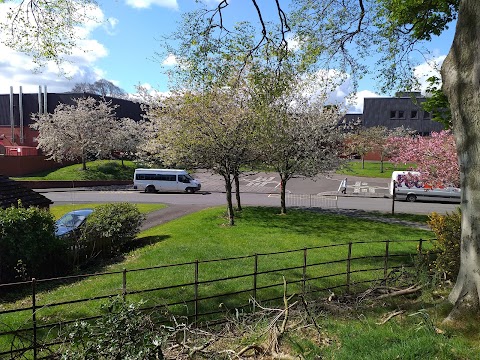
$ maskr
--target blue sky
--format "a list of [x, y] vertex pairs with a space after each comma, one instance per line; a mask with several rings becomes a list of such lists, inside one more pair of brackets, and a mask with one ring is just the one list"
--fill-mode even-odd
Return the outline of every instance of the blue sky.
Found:
[[[48, 64], [39, 74], [32, 71], [35, 67], [27, 56], [16, 53], [0, 44], [0, 93], [7, 93], [12, 85], [16, 93], [21, 85], [23, 92], [37, 92], [39, 85], [46, 86], [50, 92], [62, 92], [70, 90], [76, 82], [93, 82], [101, 78], [108, 79], [131, 94], [136, 92], [136, 85], [140, 84], [155, 91], [168, 92], [168, 80], [163, 73], [168, 67], [168, 59], [156, 57], [155, 53], [162, 52], [160, 38], [171, 33], [177, 26], [183, 12], [190, 10], [195, 6], [195, 0], [99, 0], [99, 6], [90, 11], [100, 22], [90, 22], [78, 31], [85, 36], [70, 58], [71, 62], [64, 67], [70, 78], [59, 75], [57, 67], [53, 64]], [[229, 19], [249, 20], [255, 18], [251, 2], [247, 0], [231, 0], [232, 5], [225, 10], [225, 17]], [[357, 100], [352, 102], [350, 107], [353, 112], [361, 111], [363, 104], [362, 98], [381, 95], [375, 85], [375, 79], [368, 77], [360, 82]], [[453, 25], [450, 30], [444, 32], [440, 38], [435, 38], [427, 46], [435, 58], [441, 59], [446, 55], [453, 40]], [[274, 0], [264, 0], [259, 2], [265, 14], [274, 16]], [[351, 88], [348, 81], [336, 90], [332, 97], [338, 100], [345, 96]], [[0, 4], [0, 17], [5, 11], [8, 4]], [[419, 67], [421, 73], [428, 68], [424, 65]], [[211, 6], [219, 1], [208, 0]], [[282, 4], [289, 2], [280, 0]]]

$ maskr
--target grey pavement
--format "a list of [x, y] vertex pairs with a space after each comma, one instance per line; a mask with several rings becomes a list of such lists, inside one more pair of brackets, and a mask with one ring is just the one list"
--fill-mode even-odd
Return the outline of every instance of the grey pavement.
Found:
[[[314, 178], [297, 177], [290, 180], [287, 184], [286, 192], [296, 194], [327, 194], [337, 193], [339, 188], [340, 183], [346, 176], [334, 174], [325, 176], [322, 175]], [[250, 193], [280, 194], [280, 179], [277, 173], [267, 173], [261, 172], [259, 173], [243, 174], [240, 178], [240, 191]], [[347, 177], [347, 196], [383, 197], [388, 196], [388, 189], [389, 179], [354, 177]], [[201, 181], [202, 185], [202, 190], [213, 192], [224, 192], [224, 181], [222, 177], [205, 171], [200, 171], [195, 173], [195, 177]]]
[[[346, 176], [334, 174], [333, 175], [321, 176], [314, 178], [297, 177], [290, 180], [287, 184], [287, 193], [298, 194], [338, 194], [339, 196], [372, 197], [384, 197], [388, 196], [388, 179], [353, 177], [347, 178], [347, 192], [345, 195], [338, 193], [340, 183]], [[267, 173], [261, 172], [243, 174], [240, 178], [240, 192], [245, 193], [274, 194], [280, 194], [280, 179], [277, 173]], [[205, 171], [198, 171], [193, 175], [202, 183], [202, 192], [225, 192], [224, 180], [221, 176]], [[74, 191], [125, 191], [134, 190], [132, 185], [125, 186], [110, 186], [89, 188], [83, 187], [73, 188], [43, 189], [36, 189], [36, 191], [42, 193], [51, 192]]]

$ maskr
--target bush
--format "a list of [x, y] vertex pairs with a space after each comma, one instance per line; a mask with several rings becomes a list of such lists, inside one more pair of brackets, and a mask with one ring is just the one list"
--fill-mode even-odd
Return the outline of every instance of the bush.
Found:
[[436, 234], [437, 240], [434, 244], [434, 250], [437, 254], [436, 258], [433, 263], [434, 270], [445, 278], [451, 280], [455, 279], [458, 273], [460, 264], [460, 250], [461, 228], [461, 212], [459, 207], [457, 211], [443, 215], [438, 214], [434, 212], [429, 217], [428, 224], [434, 233]]
[[67, 328], [63, 343], [60, 347], [61, 358], [70, 360], [81, 359], [108, 359], [155, 360], [164, 358], [161, 349], [163, 340], [149, 314], [141, 312], [140, 308], [142, 304], [126, 304], [119, 297], [102, 307], [104, 314], [94, 322], [80, 321]]
[[99, 206], [95, 210], [87, 219], [82, 237], [82, 241], [107, 241], [111, 244], [112, 251], [118, 250], [126, 243], [136, 238], [140, 230], [141, 225], [144, 219], [144, 215], [140, 213], [136, 205], [128, 203], [113, 203]]
[[63, 261], [66, 250], [66, 245], [54, 235], [55, 223], [53, 216], [47, 211], [34, 207], [24, 208], [20, 206], [18, 208], [12, 207], [5, 209], [0, 209], [0, 282], [7, 282], [27, 280], [32, 277], [40, 278], [55, 275], [59, 268], [64, 266]]

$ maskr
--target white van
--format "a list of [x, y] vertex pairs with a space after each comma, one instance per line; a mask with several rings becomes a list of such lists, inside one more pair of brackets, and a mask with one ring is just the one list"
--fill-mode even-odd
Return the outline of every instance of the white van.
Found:
[[394, 193], [394, 185], [395, 187], [395, 200], [405, 200], [411, 202], [415, 202], [416, 200], [425, 201], [450, 202], [460, 203], [461, 199], [461, 189], [454, 187], [434, 187], [421, 181], [421, 175], [419, 172], [411, 171], [394, 171], [392, 174], [391, 181], [389, 186], [390, 196], [392, 197]]
[[178, 191], [183, 191], [193, 193], [201, 189], [201, 185], [199, 181], [194, 179], [186, 170], [172, 169], [149, 169], [140, 168], [135, 169], [134, 178], [134, 189], [136, 189], [151, 193], [159, 191], [161, 192]]

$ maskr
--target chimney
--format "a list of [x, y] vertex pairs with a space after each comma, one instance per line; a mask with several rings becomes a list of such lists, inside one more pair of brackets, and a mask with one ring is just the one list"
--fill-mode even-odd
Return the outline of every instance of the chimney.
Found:
[[39, 86], [38, 97], [38, 113], [41, 114], [43, 113], [42, 108], [42, 93], [41, 86]]
[[47, 112], [47, 87], [48, 86], [44, 85], [44, 106], [43, 113], [46, 114], [47, 114], [48, 110]]
[[19, 116], [20, 136], [20, 144], [23, 145], [24, 143], [24, 122], [23, 103], [23, 97], [22, 86], [20, 86], [19, 89]]
[[14, 105], [13, 90], [13, 86], [10, 86], [10, 116], [11, 134], [11, 143], [14, 144], [15, 142], [15, 136], [14, 129], [15, 131], [14, 120]]

